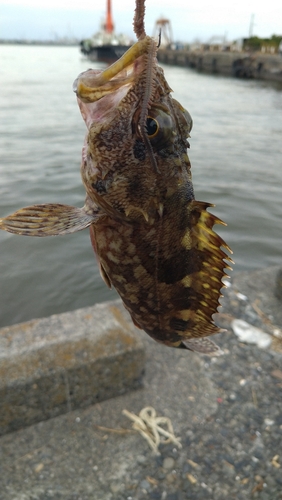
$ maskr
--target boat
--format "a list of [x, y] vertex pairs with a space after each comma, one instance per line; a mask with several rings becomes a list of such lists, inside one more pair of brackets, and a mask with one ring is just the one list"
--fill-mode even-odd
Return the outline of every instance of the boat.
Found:
[[107, 0], [106, 21], [101, 25], [101, 30], [88, 39], [85, 39], [80, 42], [80, 51], [92, 61], [98, 61], [110, 64], [117, 60], [129, 49], [133, 42], [129, 38], [122, 34], [117, 35], [115, 32], [111, 8], [111, 0]]

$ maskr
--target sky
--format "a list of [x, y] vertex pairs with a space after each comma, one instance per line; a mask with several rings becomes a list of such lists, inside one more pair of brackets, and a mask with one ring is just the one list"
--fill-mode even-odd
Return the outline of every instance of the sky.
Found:
[[[155, 21], [161, 17], [170, 18], [174, 41], [191, 42], [197, 41], [208, 42], [213, 37], [224, 37], [230, 41], [249, 36], [251, 22], [253, 18], [252, 34], [262, 37], [269, 37], [273, 34], [282, 34], [282, 0], [277, 0], [196, 0], [147, 0], [145, 24], [147, 34], [153, 36]], [[99, 29], [106, 12], [106, 0], [8, 0], [0, 1], [0, 39], [12, 39], [43, 40], [67, 37], [74, 37], [78, 39], [88, 38]], [[135, 5], [134, 0], [112, 0], [112, 12], [117, 33], [123, 33], [133, 38], [132, 22]]]

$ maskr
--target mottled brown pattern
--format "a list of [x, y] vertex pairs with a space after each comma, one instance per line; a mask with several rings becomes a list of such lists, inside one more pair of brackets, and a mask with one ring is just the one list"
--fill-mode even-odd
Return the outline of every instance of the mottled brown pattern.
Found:
[[[193, 230], [189, 229], [189, 224], [185, 226], [182, 217], [177, 218], [172, 211], [167, 211], [165, 205], [162, 217], [150, 225], [144, 221], [125, 227], [124, 223], [105, 219], [92, 226], [97, 253], [110, 281], [120, 294], [136, 325], [158, 340], [168, 343], [181, 343], [182, 339], [205, 336], [218, 331], [210, 317], [216, 311], [222, 285], [221, 280], [226, 265], [222, 258], [227, 255], [220, 249], [222, 241], [211, 229], [215, 218], [204, 209], [208, 205], [191, 200], [186, 206], [186, 210], [189, 215], [189, 223], [193, 221]], [[186, 244], [186, 232], [190, 234], [188, 250]], [[212, 246], [215, 240], [218, 246]], [[209, 239], [213, 242], [209, 247]]]
[[226, 261], [230, 260], [225, 251], [228, 247], [213, 230], [214, 223], [222, 223], [207, 211], [209, 204], [195, 201], [191, 175], [191, 167], [187, 152], [192, 122], [190, 115], [171, 95], [171, 90], [156, 59], [157, 42], [144, 33], [144, 0], [137, 0], [134, 24], [138, 41], [119, 61], [103, 71], [89, 70], [79, 76], [75, 83], [79, 107], [89, 130], [83, 150], [81, 173], [87, 195], [83, 209], [58, 205], [44, 205], [23, 209], [0, 221], [0, 228], [13, 232], [40, 236], [71, 232], [90, 226], [91, 241], [98, 258], [101, 274], [108, 286], [114, 286], [120, 295], [135, 324], [157, 340], [171, 346], [214, 353], [216, 347], [206, 339], [202, 343], [200, 339], [218, 331], [212, 318], [218, 307]]

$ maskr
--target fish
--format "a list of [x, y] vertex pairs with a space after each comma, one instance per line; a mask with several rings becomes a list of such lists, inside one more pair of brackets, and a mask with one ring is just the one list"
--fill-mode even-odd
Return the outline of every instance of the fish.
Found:
[[28, 206], [0, 220], [0, 229], [16, 234], [42, 237], [67, 234], [90, 228], [90, 239], [99, 264], [100, 274], [107, 285], [116, 289], [135, 326], [145, 331], [151, 338], [167, 346], [213, 355], [222, 354], [221, 349], [208, 337], [221, 331], [213, 317], [220, 304], [221, 291], [231, 262], [231, 249], [213, 229], [214, 224], [226, 224], [208, 210], [215, 205], [195, 200], [190, 161], [187, 152], [193, 122], [190, 114], [172, 95], [172, 90], [166, 80], [163, 69], [158, 65], [157, 52], [161, 41], [146, 35], [144, 22], [145, 14], [145, 0], [136, 0], [133, 26], [137, 40], [119, 60], [103, 70], [88, 69], [76, 78], [73, 87], [81, 113], [87, 127], [87, 133], [82, 150], [81, 175], [86, 194], [83, 208], [53, 203]]

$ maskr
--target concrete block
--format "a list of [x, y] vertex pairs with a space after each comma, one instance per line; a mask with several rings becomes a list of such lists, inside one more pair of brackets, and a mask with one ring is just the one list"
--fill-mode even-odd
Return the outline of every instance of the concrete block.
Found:
[[120, 301], [116, 301], [94, 305], [95, 306], [11, 326], [0, 329], [0, 435], [58, 415], [79, 408], [122, 394], [129, 390], [140, 387], [144, 370], [145, 354], [141, 338]]

